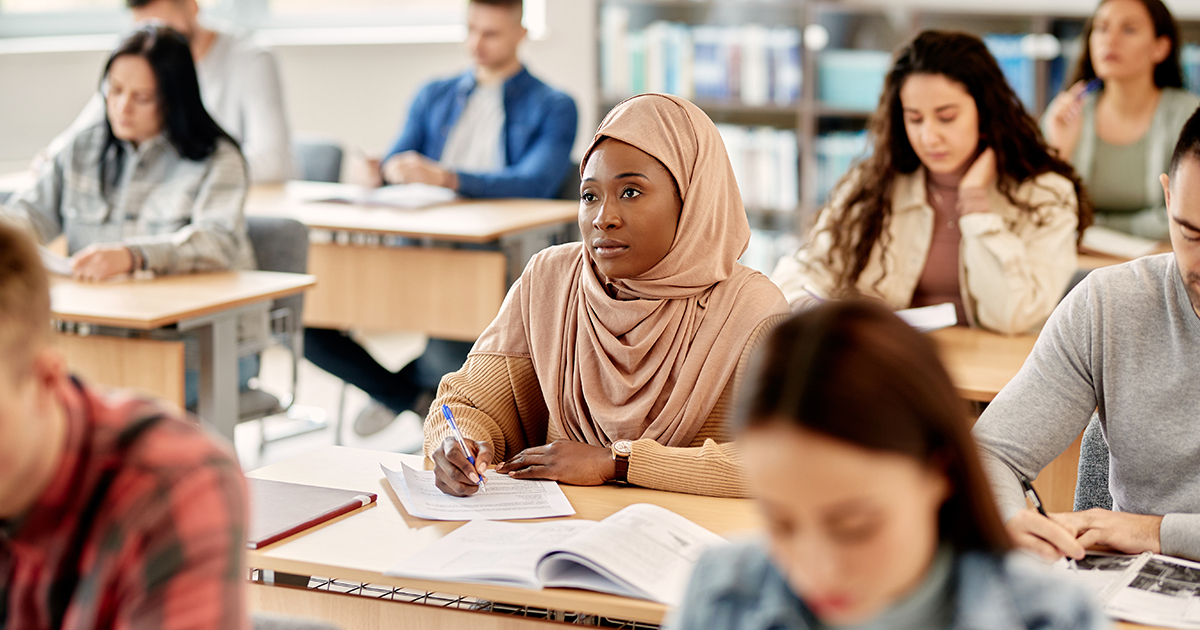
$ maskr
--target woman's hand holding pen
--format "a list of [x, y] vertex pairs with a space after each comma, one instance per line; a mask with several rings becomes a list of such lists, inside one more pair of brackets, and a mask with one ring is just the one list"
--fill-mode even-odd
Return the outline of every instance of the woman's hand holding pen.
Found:
[[1047, 118], [1046, 139], [1048, 144], [1059, 151], [1059, 156], [1065, 160], [1071, 160], [1082, 131], [1082, 117], [1083, 97], [1088, 90], [1088, 83], [1080, 81], [1058, 95], [1048, 106], [1046, 114]]
[[435, 467], [435, 484], [438, 489], [447, 494], [455, 496], [471, 496], [480, 490], [479, 480], [494, 456], [491, 447], [487, 442], [468, 440], [463, 441], [476, 461], [473, 467], [468, 458], [468, 453], [465, 453], [454, 436], [448, 436], [443, 441], [441, 447], [432, 454]]
[[507, 461], [497, 465], [496, 471], [517, 479], [545, 479], [573, 485], [601, 485], [615, 478], [616, 470], [611, 449], [568, 440], [558, 440], [549, 444], [525, 449]]

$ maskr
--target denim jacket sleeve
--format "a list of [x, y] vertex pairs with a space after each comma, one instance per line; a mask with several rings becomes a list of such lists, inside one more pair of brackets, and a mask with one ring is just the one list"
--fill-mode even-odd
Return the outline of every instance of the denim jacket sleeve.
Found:
[[418, 92], [411, 105], [403, 130], [386, 152], [381, 162], [385, 162], [389, 158], [399, 153], [407, 151], [421, 151], [426, 143], [426, 132], [429, 126], [428, 120], [432, 109], [431, 105], [435, 95], [436, 83], [431, 83], [426, 85]]
[[570, 166], [570, 152], [575, 139], [578, 117], [575, 103], [569, 96], [557, 93], [529, 149], [514, 163], [499, 171], [483, 173], [458, 172], [459, 186], [458, 192], [465, 197], [510, 197], [553, 198]]

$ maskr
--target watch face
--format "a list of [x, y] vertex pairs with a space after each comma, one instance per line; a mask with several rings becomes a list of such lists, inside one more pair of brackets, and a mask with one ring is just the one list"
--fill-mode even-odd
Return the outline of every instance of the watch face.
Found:
[[615, 452], [620, 455], [627, 456], [631, 454], [632, 450], [632, 442], [629, 440], [618, 440], [612, 443], [612, 447]]

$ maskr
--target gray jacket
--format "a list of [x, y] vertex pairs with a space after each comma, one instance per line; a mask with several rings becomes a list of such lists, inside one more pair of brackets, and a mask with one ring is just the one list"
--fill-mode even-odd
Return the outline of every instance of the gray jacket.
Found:
[[[955, 609], [951, 628], [965, 630], [1000, 630], [1033, 629], [1052, 630], [1101, 629], [1110, 627], [1108, 619], [1093, 606], [1087, 594], [1076, 585], [1060, 582], [1028, 563], [1033, 562], [1016, 556], [1000, 558], [980, 551], [958, 555], [955, 559], [952, 581], [956, 588]], [[816, 627], [813, 616], [790, 589], [784, 578], [770, 561], [764, 549], [757, 543], [742, 543], [717, 548], [706, 553], [695, 568], [683, 605], [673, 613], [665, 627], [674, 630], [701, 628], [712, 630], [810, 629]]]

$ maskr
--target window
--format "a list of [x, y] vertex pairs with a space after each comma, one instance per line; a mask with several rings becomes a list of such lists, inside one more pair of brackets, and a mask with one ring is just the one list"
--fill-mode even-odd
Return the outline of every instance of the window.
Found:
[[[242, 28], [258, 30], [289, 29], [311, 32], [315, 29], [401, 27], [411, 29], [430, 27], [450, 27], [437, 30], [451, 39], [463, 37], [467, 0], [198, 0], [206, 16], [221, 20]], [[125, 0], [0, 0], [0, 38], [119, 33], [129, 28], [130, 22]], [[525, 0], [525, 22], [533, 37], [540, 37], [544, 30], [546, 0]]]

